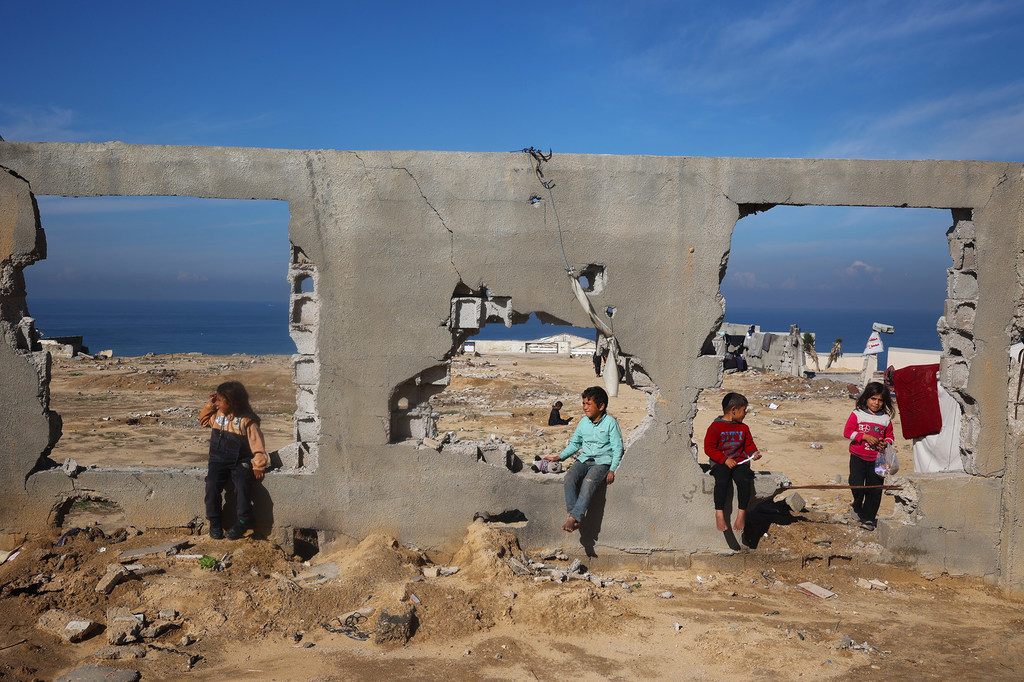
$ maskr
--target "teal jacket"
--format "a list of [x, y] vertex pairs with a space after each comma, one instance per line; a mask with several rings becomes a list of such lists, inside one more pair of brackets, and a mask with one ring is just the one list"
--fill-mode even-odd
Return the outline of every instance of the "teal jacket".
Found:
[[578, 457], [580, 461], [592, 459], [598, 464], [609, 465], [611, 471], [615, 471], [619, 464], [623, 453], [623, 444], [621, 432], [617, 420], [606, 413], [596, 424], [589, 419], [584, 417], [578, 424], [567, 446], [559, 455], [559, 460], [564, 460], [582, 449]]

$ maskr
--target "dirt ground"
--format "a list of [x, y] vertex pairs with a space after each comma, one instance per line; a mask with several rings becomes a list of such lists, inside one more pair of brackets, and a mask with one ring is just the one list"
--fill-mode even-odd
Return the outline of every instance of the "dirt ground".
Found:
[[[881, 564], [875, 535], [847, 522], [844, 495], [805, 493], [807, 512], [771, 517], [756, 549], [696, 557], [687, 569], [638, 568], [591, 574], [570, 570], [577, 546], [569, 537], [562, 547], [525, 555], [502, 525], [474, 522], [455, 555], [429, 555], [386, 536], [371, 536], [357, 545], [321, 548], [307, 563], [260, 538], [212, 541], [199, 528], [135, 529], [104, 503], [82, 503], [48, 534], [5, 540], [17, 553], [0, 565], [0, 679], [50, 680], [89, 663], [141, 671], [143, 680], [196, 679], [337, 680], [416, 679], [763, 679], [1020, 678], [1024, 672], [1024, 600], [977, 580]], [[168, 408], [197, 409], [211, 386], [227, 376], [248, 383], [259, 413], [287, 412], [293, 399], [286, 358], [173, 356], [102, 363], [63, 362], [54, 370], [54, 402], [65, 418], [65, 449], [83, 463], [110, 463], [164, 439], [177, 443], [175, 452], [202, 451], [198, 426], [166, 415]], [[553, 399], [565, 401], [567, 415], [579, 416], [578, 393], [595, 380], [587, 361], [497, 356], [456, 363], [452, 387], [438, 397], [445, 429], [469, 438], [493, 432], [529, 452], [561, 448], [572, 427], [542, 427]], [[726, 376], [724, 390], [740, 390], [752, 401], [749, 423], [764, 455], [763, 468], [784, 471], [794, 483], [832, 482], [847, 466], [840, 428], [852, 406], [843, 384], [750, 374]], [[118, 627], [106, 610], [118, 606], [143, 614], [146, 626], [163, 619], [169, 630], [142, 639], [143, 658], [97, 659]], [[105, 595], [94, 589], [123, 552], [183, 541], [177, 555], [151, 554], [133, 560], [163, 571], [126, 579]], [[55, 607], [101, 624], [98, 633], [72, 644], [37, 625], [41, 615]], [[411, 638], [404, 644], [376, 642], [381, 614], [412, 610]], [[628, 433], [646, 414], [646, 395], [627, 389], [610, 406]], [[702, 394], [696, 429], [699, 438], [719, 408], [722, 390]], [[358, 609], [373, 609], [349, 634], [372, 634], [365, 642], [345, 634], [338, 617]], [[107, 429], [122, 434], [119, 448], [94, 449]], [[826, 600], [795, 589], [806, 581], [836, 593]], [[202, 569], [194, 554], [224, 559], [224, 570]], [[152, 423], [128, 423], [132, 413], [160, 411]], [[438, 566], [460, 569], [452, 575], [435, 575]], [[900, 451], [909, 466], [909, 446]]]

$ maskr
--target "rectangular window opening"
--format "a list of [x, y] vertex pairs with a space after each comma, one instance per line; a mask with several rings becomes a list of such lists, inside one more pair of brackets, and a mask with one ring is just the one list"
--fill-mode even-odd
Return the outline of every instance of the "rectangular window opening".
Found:
[[292, 365], [316, 359], [296, 353], [294, 310], [303, 309], [301, 324], [307, 332], [316, 300], [313, 267], [307, 262], [296, 266], [295, 249], [288, 244], [288, 204], [283, 202], [164, 197], [116, 197], [72, 198], [41, 196], [37, 198], [48, 247], [47, 258], [25, 269], [28, 310], [52, 359], [49, 407], [61, 415], [64, 432], [49, 456], [59, 464], [72, 457], [81, 467], [204, 467], [208, 457], [209, 430], [199, 425], [199, 412], [219, 383], [233, 379], [244, 383], [261, 424], [272, 466], [301, 470], [315, 463], [314, 444], [297, 442], [297, 423], [314, 411], [315, 379]]

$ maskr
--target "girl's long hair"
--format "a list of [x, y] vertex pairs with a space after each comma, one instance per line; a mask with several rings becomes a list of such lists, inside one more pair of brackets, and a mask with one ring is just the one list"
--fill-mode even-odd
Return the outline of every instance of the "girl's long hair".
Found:
[[231, 408], [232, 416], [249, 418], [258, 424], [260, 420], [251, 407], [247, 390], [241, 382], [237, 381], [227, 381], [217, 386], [216, 393], [225, 399]]
[[870, 382], [865, 387], [863, 392], [858, 398], [856, 402], [856, 408], [870, 413], [867, 404], [868, 399], [877, 395], [881, 396], [883, 404], [883, 409], [891, 418], [895, 417], [895, 409], [893, 405], [891, 394], [887, 387], [883, 384], [879, 382]]

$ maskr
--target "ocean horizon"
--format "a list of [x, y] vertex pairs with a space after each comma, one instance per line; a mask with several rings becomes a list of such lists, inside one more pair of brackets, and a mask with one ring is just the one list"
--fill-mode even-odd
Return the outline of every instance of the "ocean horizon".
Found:
[[[84, 344], [93, 352], [110, 349], [118, 356], [196, 352], [213, 355], [248, 354], [293, 354], [297, 351], [288, 333], [288, 301], [237, 302], [201, 301], [62, 300], [29, 298], [28, 306], [37, 328], [45, 337], [82, 336]], [[843, 338], [843, 352], [858, 353], [864, 350], [873, 321], [893, 325], [896, 333], [883, 336], [883, 345], [928, 350], [941, 350], [936, 325], [942, 311], [912, 310], [853, 310], [737, 307], [726, 309], [725, 322], [759, 325], [762, 331], [787, 332], [792, 323], [817, 335], [817, 352], [828, 353], [835, 338]], [[588, 339], [594, 338], [594, 329], [544, 324], [532, 315], [526, 323], [507, 328], [501, 323], [488, 323], [473, 338], [484, 340], [528, 340], [564, 333], [574, 334]]]

